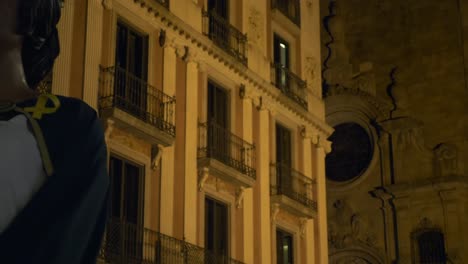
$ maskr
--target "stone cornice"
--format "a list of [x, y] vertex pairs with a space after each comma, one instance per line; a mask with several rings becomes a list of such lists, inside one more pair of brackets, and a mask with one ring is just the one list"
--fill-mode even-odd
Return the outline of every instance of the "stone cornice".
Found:
[[283, 95], [271, 84], [269, 80], [266, 80], [240, 62], [233, 58], [223, 50], [217, 46], [203, 34], [195, 29], [173, 14], [168, 10], [157, 3], [146, 0], [133, 0], [134, 3], [138, 5], [154, 18], [153, 20], [165, 30], [169, 30], [178, 35], [178, 41], [182, 42], [192, 50], [196, 49], [197, 51], [204, 52], [224, 65], [240, 77], [244, 83], [256, 88], [260, 91], [260, 95], [265, 98], [268, 97], [293, 113], [303, 122], [316, 128], [322, 136], [326, 137], [330, 136], [333, 130], [328, 124], [311, 113], [303, 109], [290, 99]]
[[459, 190], [468, 189], [468, 178], [464, 176], [452, 176], [448, 177], [441, 177], [430, 179], [423, 180], [415, 182], [390, 185], [383, 187], [386, 192], [391, 194], [395, 197], [407, 197], [416, 192], [438, 192], [446, 190]]

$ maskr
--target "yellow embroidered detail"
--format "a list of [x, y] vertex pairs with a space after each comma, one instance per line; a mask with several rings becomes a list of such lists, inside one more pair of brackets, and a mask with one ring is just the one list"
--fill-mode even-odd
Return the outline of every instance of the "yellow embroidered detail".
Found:
[[[27, 112], [32, 113], [32, 117], [36, 119], [41, 119], [44, 114], [50, 114], [54, 113], [59, 109], [60, 105], [60, 101], [57, 96], [56, 96], [52, 94], [43, 94], [41, 95], [40, 95], [35, 106], [33, 107], [28, 107], [24, 108], [24, 111]], [[46, 107], [47, 103], [50, 99], [53, 103], [53, 107]]]

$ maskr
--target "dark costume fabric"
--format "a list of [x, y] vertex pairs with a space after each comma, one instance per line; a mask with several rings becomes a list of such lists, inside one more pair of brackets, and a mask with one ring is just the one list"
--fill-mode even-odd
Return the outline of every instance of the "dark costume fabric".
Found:
[[[84, 103], [76, 99], [59, 97], [61, 106], [56, 112], [42, 115], [37, 121], [42, 131], [54, 171], [31, 200], [4, 232], [0, 234], [0, 263], [17, 264], [15, 263], [81, 264], [96, 263], [96, 259], [105, 227], [109, 181], [107, 173], [107, 152], [104, 139], [103, 129], [95, 111]], [[37, 99], [18, 104], [19, 108], [35, 107]], [[45, 107], [51, 107], [50, 103]]]

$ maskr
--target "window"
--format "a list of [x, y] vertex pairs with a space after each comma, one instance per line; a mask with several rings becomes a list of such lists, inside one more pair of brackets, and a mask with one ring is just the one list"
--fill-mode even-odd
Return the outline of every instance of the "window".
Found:
[[230, 44], [229, 41], [230, 28], [229, 25], [229, 1], [225, 0], [208, 0], [208, 12], [210, 15], [209, 34], [211, 38], [216, 44], [229, 49]]
[[134, 224], [142, 224], [143, 215], [144, 187], [143, 167], [142, 167], [125, 160], [112, 156], [111, 155], [109, 170], [111, 182], [111, 217], [118, 218]]
[[415, 263], [426, 264], [445, 264], [447, 260], [446, 256], [444, 240], [444, 234], [437, 230], [430, 230], [421, 233], [417, 236], [415, 241], [417, 250], [417, 258]]
[[275, 74], [276, 78], [275, 82], [277, 87], [283, 89], [287, 89], [289, 86], [289, 78], [288, 74], [290, 65], [290, 50], [289, 43], [287, 42], [277, 34], [274, 34], [274, 54]]
[[298, 0], [272, 0], [272, 8], [275, 8], [279, 10], [284, 15], [294, 23], [298, 26], [300, 26], [300, 1]]
[[148, 37], [142, 34], [122, 23], [118, 22], [117, 27], [115, 67], [115, 93], [117, 96], [117, 105], [139, 117], [145, 118], [147, 99], [147, 90], [148, 52]]
[[276, 126], [276, 182], [279, 193], [288, 194], [293, 193], [293, 188], [292, 169], [292, 155], [291, 148], [292, 150], [291, 139], [291, 132], [286, 128], [278, 124]]
[[208, 0], [208, 10], [209, 12], [213, 12], [215, 13], [222, 18], [227, 21], [229, 21], [229, 1], [227, 0]]
[[292, 164], [292, 155], [291, 150], [292, 146], [291, 141], [291, 134], [290, 130], [279, 124], [276, 124], [276, 162], [291, 168]]
[[348, 122], [337, 125], [334, 127], [335, 131], [330, 138], [333, 144], [332, 152], [326, 157], [326, 173], [327, 179], [336, 182], [342, 183], [350, 181], [358, 177], [364, 173], [371, 163], [373, 151], [373, 147], [371, 139], [366, 129], [356, 123]]
[[209, 122], [212, 122], [225, 129], [229, 128], [228, 116], [229, 112], [228, 109], [229, 103], [228, 98], [228, 94], [226, 90], [210, 81], [208, 83], [208, 113], [207, 117]]
[[143, 243], [137, 242], [143, 240], [143, 233], [138, 231], [143, 225], [144, 187], [144, 176], [142, 167], [120, 158], [111, 155], [110, 159], [109, 170], [111, 186], [110, 189], [110, 211], [109, 215], [112, 221], [119, 224], [109, 226], [106, 232], [107, 241], [106, 244], [106, 249], [110, 252], [126, 258], [139, 258], [142, 251], [141, 247]]
[[228, 94], [224, 89], [209, 81], [208, 86], [208, 114], [207, 112], [208, 123], [207, 130], [209, 155], [227, 164], [230, 164], [230, 140], [231, 134], [229, 130], [228, 105]]
[[293, 254], [294, 256], [293, 241], [293, 235], [284, 231], [280, 229], [277, 229], [276, 233], [277, 249], [276, 247], [277, 257], [277, 264], [292, 264], [294, 263], [294, 259]]
[[215, 255], [208, 258], [209, 259], [215, 258], [212, 263], [228, 263], [229, 248], [228, 235], [228, 206], [225, 204], [210, 198], [205, 198], [205, 249]]

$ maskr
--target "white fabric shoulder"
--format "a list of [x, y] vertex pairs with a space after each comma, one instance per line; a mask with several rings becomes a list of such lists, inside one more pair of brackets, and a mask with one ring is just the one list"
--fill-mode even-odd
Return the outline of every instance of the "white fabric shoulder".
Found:
[[7, 121], [0, 121], [0, 233], [2, 233], [14, 219], [17, 214], [22, 210], [31, 199], [33, 195], [37, 192], [44, 182], [46, 178], [40, 154], [35, 137], [28, 128], [27, 119], [24, 115], [18, 115]]

